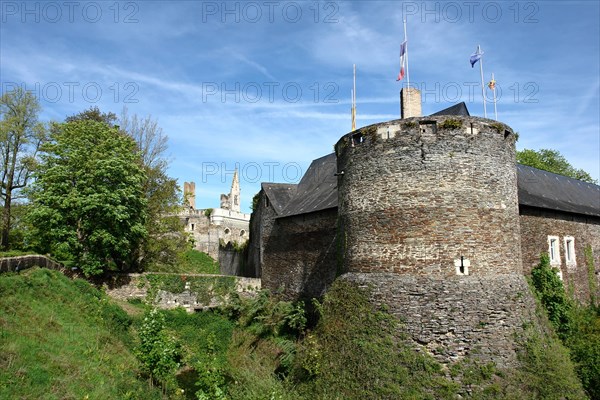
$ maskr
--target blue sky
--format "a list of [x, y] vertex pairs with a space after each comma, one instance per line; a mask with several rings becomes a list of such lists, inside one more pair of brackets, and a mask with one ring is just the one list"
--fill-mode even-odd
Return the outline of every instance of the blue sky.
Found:
[[[402, 16], [407, 17], [410, 83], [423, 91], [423, 113], [427, 115], [464, 100], [472, 115], [483, 116], [479, 68], [470, 68], [469, 57], [479, 43], [484, 52], [483, 64], [486, 82], [494, 72], [499, 90], [498, 117], [521, 135], [517, 148], [556, 148], [576, 167], [585, 169], [597, 180], [600, 176], [600, 43], [600, 11], [598, 1], [473, 2], [325, 1], [233, 1], [74, 1], [0, 2], [0, 78], [3, 92], [19, 84], [37, 93], [43, 108], [41, 120], [59, 120], [95, 105], [103, 111], [121, 112], [124, 106], [140, 116], [152, 115], [169, 137], [170, 175], [182, 182], [196, 181], [198, 207], [218, 207], [219, 194], [228, 192], [234, 168], [240, 167], [243, 208], [246, 212], [262, 181], [297, 182], [312, 160], [329, 153], [337, 139], [350, 130], [350, 96], [353, 64], [357, 64], [357, 126], [399, 118], [398, 83], [399, 46], [403, 38]], [[488, 104], [488, 117], [493, 117], [493, 107]]]

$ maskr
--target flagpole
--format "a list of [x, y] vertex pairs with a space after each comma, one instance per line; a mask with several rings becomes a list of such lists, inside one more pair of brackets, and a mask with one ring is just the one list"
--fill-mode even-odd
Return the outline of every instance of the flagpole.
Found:
[[495, 119], [497, 122], [498, 118], [497, 109], [496, 102], [497, 104], [496, 93], [496, 87], [495, 82], [494, 73], [492, 73], [492, 81], [494, 82], [493, 89], [494, 110], [495, 115]]
[[[484, 117], [487, 118], [486, 102], [485, 95], [484, 77], [482, 63], [483, 65], [483, 57], [481, 54], [480, 60], [479, 58], [480, 68], [481, 79], [482, 91], [482, 95], [484, 111]], [[480, 45], [478, 45], [478, 53], [481, 53]]]
[[406, 19], [403, 20], [404, 24], [404, 39], [406, 42], [406, 69], [407, 83], [407, 87], [410, 88], [410, 83], [409, 68], [408, 49], [407, 30], [407, 24]]
[[404, 40], [406, 43], [405, 55], [406, 59], [406, 65], [407, 87], [407, 105], [411, 104], [410, 103], [410, 81], [409, 74], [408, 55], [408, 51], [407, 30], [407, 23], [406, 19], [403, 19], [404, 33]]
[[356, 66], [357, 65], [353, 64], [353, 90], [351, 91], [352, 103], [352, 130], [353, 132], [356, 128]]

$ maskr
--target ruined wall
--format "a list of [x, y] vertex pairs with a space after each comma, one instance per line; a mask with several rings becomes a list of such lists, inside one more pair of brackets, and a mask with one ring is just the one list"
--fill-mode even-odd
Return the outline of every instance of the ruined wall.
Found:
[[13, 272], [22, 271], [37, 266], [60, 271], [66, 273], [68, 272], [62, 264], [42, 255], [23, 255], [25, 256], [5, 257], [0, 259], [0, 272]]
[[192, 235], [195, 243], [195, 249], [206, 253], [216, 260], [219, 260], [219, 244], [222, 243], [234, 242], [240, 244], [245, 243], [249, 237], [249, 224], [248, 220], [243, 218], [249, 218], [248, 214], [239, 213], [234, 211], [219, 209], [214, 209], [209, 213], [205, 210], [187, 210], [179, 216], [185, 225], [185, 231]]
[[[522, 240], [521, 242], [524, 272], [529, 275], [532, 268], [539, 263], [540, 254], [549, 252], [548, 236], [558, 237], [559, 263], [554, 265], [560, 269], [566, 290], [573, 290], [574, 295], [582, 302], [588, 302], [590, 298], [590, 279], [596, 282], [596, 299], [600, 298], [600, 218], [540, 209], [532, 207], [521, 206], [520, 214], [520, 220]], [[565, 237], [573, 237], [575, 254], [575, 261], [567, 262]], [[588, 244], [592, 247], [595, 270], [590, 275], [589, 266], [584, 253], [584, 249]]]
[[283, 290], [284, 296], [288, 298], [305, 298], [320, 297], [336, 277], [336, 226], [337, 214], [336, 209], [331, 209], [302, 215], [271, 220], [272, 224], [269, 235], [264, 232], [264, 244], [262, 276], [263, 287], [272, 291]]
[[219, 249], [219, 228], [210, 224], [210, 218], [204, 214], [204, 210], [190, 210], [182, 216], [185, 226], [185, 231], [191, 234], [194, 241], [194, 248], [199, 251], [204, 252], [216, 260], [218, 259]]
[[226, 275], [250, 277], [256, 277], [253, 270], [249, 270], [246, 263], [247, 255], [247, 248], [235, 246], [230, 242], [223, 246], [219, 246], [219, 256], [218, 258], [220, 273]]
[[[102, 283], [107, 294], [111, 297], [124, 301], [135, 299], [146, 301], [160, 308], [166, 309], [182, 307], [189, 311], [211, 308], [220, 306], [228, 299], [229, 291], [233, 290], [242, 296], [252, 296], [262, 289], [260, 279], [218, 275], [198, 274], [181, 274], [149, 273], [133, 274], [113, 274]], [[180, 284], [173, 285], [173, 279]]]
[[372, 300], [377, 304], [385, 304], [391, 314], [395, 316], [402, 322], [402, 326], [412, 338], [416, 349], [431, 354], [440, 362], [446, 364], [459, 361], [466, 357], [487, 363], [494, 362], [499, 368], [511, 368], [518, 365], [516, 354], [516, 336], [523, 334], [523, 325], [536, 322], [535, 309], [535, 301], [523, 275], [477, 276], [456, 276], [448, 278], [429, 278], [404, 274], [384, 273], [348, 273], [339, 278], [348, 280], [372, 291]]
[[521, 266], [514, 134], [508, 126], [487, 119], [472, 117], [442, 116], [398, 120], [366, 127], [355, 133], [342, 137], [335, 147], [338, 158], [338, 171], [344, 171], [338, 180], [339, 211], [345, 271], [354, 272], [387, 272], [444, 277], [457, 275], [462, 256], [466, 267], [461, 270], [470, 275], [489, 275], [521, 273]]

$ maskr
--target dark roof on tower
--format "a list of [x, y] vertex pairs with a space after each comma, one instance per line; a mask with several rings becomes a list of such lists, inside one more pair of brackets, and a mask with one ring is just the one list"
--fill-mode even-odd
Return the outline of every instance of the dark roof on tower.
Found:
[[270, 203], [273, 207], [277, 215], [280, 215], [281, 213], [295, 193], [298, 185], [296, 184], [270, 183], [262, 183], [261, 187], [268, 197]]
[[522, 205], [554, 210], [600, 217], [600, 186], [567, 177], [520, 164], [517, 164], [518, 182], [518, 194], [519, 204]]
[[462, 102], [457, 104], [437, 112], [433, 114], [430, 115], [433, 116], [442, 116], [446, 115], [465, 116], [470, 116], [470, 114], [465, 103], [463, 102]]
[[338, 203], [337, 194], [337, 176], [335, 176], [337, 166], [336, 155], [332, 153], [313, 161], [299, 183], [295, 194], [283, 211], [279, 215], [279, 217], [284, 217], [314, 212], [337, 207]]
[[[518, 189], [518, 199], [520, 205], [565, 212], [600, 217], [600, 186], [523, 165], [517, 163]], [[333, 153], [313, 161], [298, 185], [290, 184], [263, 183], [262, 187], [279, 217], [285, 217], [309, 213], [337, 207], [337, 194], [336, 157]]]
[[[518, 187], [518, 200], [520, 205], [565, 212], [600, 217], [600, 186], [523, 165], [517, 163]], [[337, 165], [335, 153], [332, 153], [313, 161], [298, 185], [288, 184], [263, 183], [262, 187], [272, 204], [279, 217], [285, 217], [309, 213], [337, 207]], [[455, 115], [460, 116], [470, 116], [466, 103], [462, 102], [435, 113], [431, 116]]]

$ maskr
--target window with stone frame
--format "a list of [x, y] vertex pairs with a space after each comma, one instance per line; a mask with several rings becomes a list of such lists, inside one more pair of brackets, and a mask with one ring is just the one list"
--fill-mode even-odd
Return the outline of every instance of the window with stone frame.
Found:
[[550, 260], [550, 264], [554, 266], [559, 265], [561, 264], [560, 255], [559, 244], [559, 240], [558, 236], [548, 236], [548, 252]]
[[574, 237], [570, 236], [565, 236], [564, 239], [564, 243], [565, 259], [567, 264], [571, 265], [575, 265], [576, 263], [576, 259], [574, 241]]

